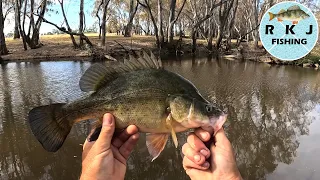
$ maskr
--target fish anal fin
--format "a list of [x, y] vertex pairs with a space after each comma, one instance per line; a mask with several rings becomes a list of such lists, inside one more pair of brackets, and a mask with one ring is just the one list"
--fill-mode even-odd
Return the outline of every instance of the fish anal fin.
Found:
[[295, 24], [293, 25], [298, 24], [299, 21], [292, 21], [292, 24]]
[[286, 10], [300, 10], [300, 7], [298, 5], [295, 5], [290, 7]]
[[284, 21], [280, 18], [278, 18], [276, 19], [280, 22]]
[[147, 133], [146, 136], [146, 145], [149, 153], [152, 157], [153, 158], [152, 161], [156, 159], [160, 154], [163, 150], [167, 142], [169, 135], [170, 134], [164, 133]]

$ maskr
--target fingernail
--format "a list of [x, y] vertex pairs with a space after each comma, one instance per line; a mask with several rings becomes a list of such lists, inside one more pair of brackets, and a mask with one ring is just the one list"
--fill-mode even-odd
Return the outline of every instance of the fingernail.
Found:
[[203, 149], [199, 151], [201, 152], [200, 153], [204, 155], [205, 156], [209, 155], [208, 154], [208, 151], [204, 149]]
[[201, 133], [201, 137], [204, 139], [208, 138], [207, 137], [207, 133]]
[[111, 125], [113, 121], [112, 117], [106, 115], [104, 116], [103, 125], [110, 126]]
[[206, 161], [203, 165], [203, 167], [207, 168], [208, 166], [209, 168], [209, 163], [207, 162]]
[[199, 155], [195, 155], [194, 158], [195, 161], [199, 162], [201, 158]]

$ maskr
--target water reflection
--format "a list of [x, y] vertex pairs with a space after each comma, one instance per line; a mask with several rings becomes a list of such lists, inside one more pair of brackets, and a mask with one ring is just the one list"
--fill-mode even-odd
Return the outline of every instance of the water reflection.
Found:
[[[191, 80], [200, 90], [203, 94], [222, 106], [228, 111], [229, 117], [226, 126], [226, 131], [236, 151], [238, 165], [242, 174], [245, 179], [262, 179], [276, 177], [271, 174], [279, 171], [278, 164], [294, 164], [300, 144], [305, 142], [309, 148], [319, 146], [319, 141], [306, 142], [302, 137], [308, 137], [310, 124], [314, 124], [320, 113], [314, 109], [320, 105], [320, 73], [312, 70], [293, 67], [273, 66], [248, 62], [238, 62], [209, 59], [195, 59], [192, 60], [168, 61], [164, 62], [167, 69], [177, 72]], [[27, 113], [32, 107], [47, 104], [51, 102], [63, 102], [75, 99], [82, 94], [78, 86], [78, 82], [81, 75], [90, 64], [77, 62], [46, 62], [44, 63], [14, 63], [1, 66], [0, 75], [0, 177], [4, 179], [78, 179], [80, 171], [82, 144], [88, 131], [88, 123], [84, 122], [74, 127], [62, 149], [55, 153], [49, 153], [45, 151], [33, 136], [26, 122]], [[158, 159], [151, 163], [146, 147], [143, 136], [128, 163], [127, 179], [187, 179], [181, 164], [180, 148], [175, 149], [171, 142]], [[180, 147], [185, 140], [185, 134], [179, 134]], [[300, 178], [307, 177], [301, 174]]]

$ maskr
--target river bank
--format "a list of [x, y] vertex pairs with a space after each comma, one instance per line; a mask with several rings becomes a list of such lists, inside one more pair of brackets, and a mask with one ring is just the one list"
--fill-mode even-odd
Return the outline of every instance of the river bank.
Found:
[[[159, 51], [155, 44], [155, 40], [153, 36], [139, 36], [127, 37], [119, 36], [115, 34], [107, 34], [106, 41], [107, 46], [102, 48], [100, 45], [100, 41], [97, 34], [86, 34], [90, 40], [94, 45], [93, 51], [91, 48], [75, 49], [72, 45], [69, 35], [63, 34], [61, 35], [44, 35], [40, 37], [40, 40], [43, 45], [41, 48], [35, 49], [29, 49], [26, 51], [23, 50], [22, 41], [19, 39], [14, 40], [10, 38], [6, 40], [7, 46], [9, 51], [9, 55], [2, 56], [3, 60], [8, 62], [31, 61], [43, 61], [76, 60], [81, 60], [85, 61], [90, 60], [101, 60], [101, 57], [96, 57], [99, 56], [108, 55], [117, 58], [125, 56], [129, 51], [134, 50], [151, 50], [155, 54], [159, 55]], [[183, 53], [186, 55], [192, 55], [191, 48], [191, 39], [184, 38], [182, 43], [183, 45]], [[202, 54], [202, 52], [207, 51], [205, 47], [205, 40], [198, 40], [199, 47], [198, 48], [198, 54]], [[166, 52], [170, 50], [162, 49], [161, 56], [165, 56], [168, 54], [172, 55], [173, 52]], [[176, 52], [178, 55], [182, 55], [181, 52]]]
[[[191, 39], [185, 38], [180, 42], [176, 39], [176, 43], [181, 43], [179, 52], [172, 48], [161, 49], [161, 55], [155, 44], [154, 36], [135, 36], [127, 38], [113, 34], [107, 34], [106, 42], [107, 46], [103, 48], [99, 46], [100, 42], [97, 34], [86, 34], [95, 46], [94, 48], [96, 52], [93, 52], [91, 48], [75, 49], [72, 45], [69, 35], [63, 34], [61, 35], [45, 35], [40, 37], [43, 47], [36, 49], [29, 49], [25, 52], [23, 49], [22, 43], [20, 39], [14, 40], [10, 38], [6, 40], [9, 51], [9, 55], [7, 55], [0, 57], [0, 62], [45, 61], [63, 61], [67, 60], [82, 61], [92, 61], [105, 59], [105, 54], [117, 58], [122, 58], [131, 50], [150, 50], [155, 54], [159, 55], [164, 58], [175, 56], [193, 56], [192, 50]], [[268, 54], [265, 49], [261, 47], [257, 49], [253, 48], [250, 44], [243, 42], [238, 48], [234, 48], [227, 52], [220, 53], [218, 57], [230, 60], [248, 60], [276, 65], [294, 65], [318, 69], [320, 62], [320, 45], [318, 45], [304, 58], [294, 61], [281, 61]], [[211, 52], [206, 48], [206, 40], [197, 40], [198, 46], [196, 56], [199, 57], [204, 57], [210, 55]], [[231, 42], [235, 44], [235, 40]]]

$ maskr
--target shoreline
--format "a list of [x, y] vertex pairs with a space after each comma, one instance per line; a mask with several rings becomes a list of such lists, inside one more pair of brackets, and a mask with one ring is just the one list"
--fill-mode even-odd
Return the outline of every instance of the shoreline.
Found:
[[271, 65], [288, 65], [319, 69], [320, 69], [320, 45], [317, 45], [312, 52], [305, 57], [294, 61], [281, 61], [269, 55], [263, 47], [257, 48], [252, 48], [249, 44], [244, 42], [237, 48], [233, 48], [227, 52], [214, 53], [207, 50], [205, 44], [205, 40], [198, 40], [198, 46], [197, 51], [194, 55], [191, 51], [191, 39], [184, 38], [181, 44], [181, 51], [178, 52], [174, 51], [170, 48], [163, 48], [160, 53], [155, 46], [154, 37], [150, 36], [136, 36], [128, 38], [114, 35], [109, 35], [106, 42], [107, 46], [103, 48], [98, 46], [99, 40], [95, 34], [89, 34], [88, 36], [94, 45], [93, 49], [74, 49], [68, 35], [59, 35], [41, 36], [41, 40], [44, 45], [37, 49], [29, 49], [25, 52], [22, 48], [21, 39], [16, 40], [8, 39], [7, 44], [9, 51], [10, 51], [8, 55], [0, 56], [0, 63], [21, 62], [35, 62], [58, 61], [93, 61], [91, 62], [108, 60], [105, 55], [118, 59], [124, 58], [131, 50], [138, 51], [144, 50], [147, 51], [151, 51], [156, 55], [164, 59], [168, 59], [173, 57], [177, 58], [195, 57], [200, 58], [207, 57], [220, 58], [232, 61], [251, 61], [270, 64]]

